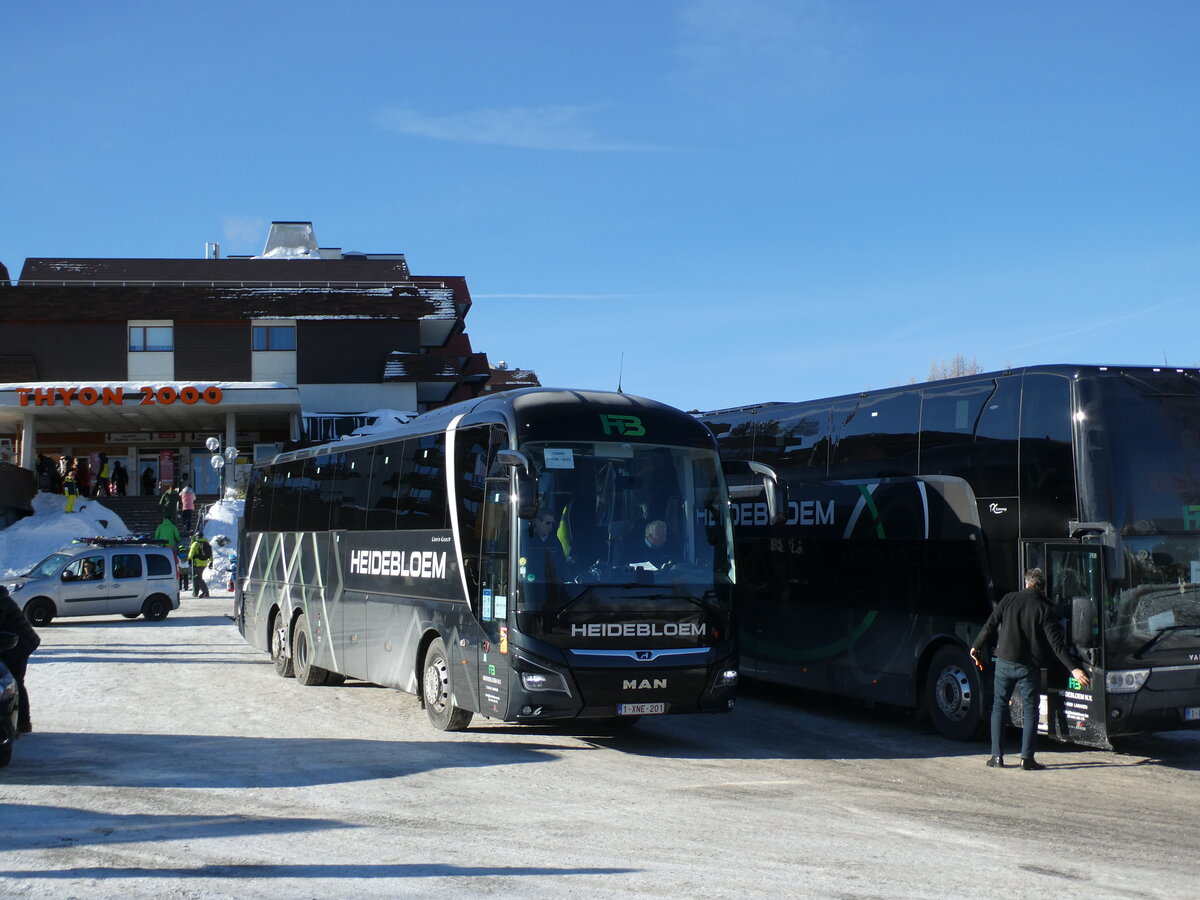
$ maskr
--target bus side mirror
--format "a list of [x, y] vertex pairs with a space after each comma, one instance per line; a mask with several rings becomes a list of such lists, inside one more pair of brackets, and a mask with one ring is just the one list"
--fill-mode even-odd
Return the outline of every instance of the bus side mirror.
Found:
[[518, 516], [522, 519], [531, 519], [536, 517], [538, 509], [537, 482], [532, 476], [530, 463], [528, 457], [520, 451], [504, 449], [496, 454], [496, 463], [516, 471]]
[[786, 492], [777, 473], [769, 466], [758, 462], [743, 460], [727, 460], [722, 462], [722, 468], [726, 476], [731, 501], [765, 499], [769, 524], [776, 525], [784, 521], [788, 506]]
[[537, 483], [528, 473], [517, 471], [517, 490], [518, 518], [523, 519], [532, 519], [536, 517], [539, 507], [538, 498]]
[[1081, 650], [1091, 649], [1095, 647], [1094, 635], [1095, 609], [1092, 598], [1085, 596], [1075, 596], [1071, 602], [1071, 643]]

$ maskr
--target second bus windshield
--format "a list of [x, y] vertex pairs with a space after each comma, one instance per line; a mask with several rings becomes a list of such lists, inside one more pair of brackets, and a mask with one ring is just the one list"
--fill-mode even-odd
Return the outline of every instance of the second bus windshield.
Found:
[[716, 454], [709, 450], [611, 442], [560, 442], [525, 446], [537, 479], [538, 513], [532, 521], [522, 523], [518, 546], [519, 577], [525, 606], [543, 606], [549, 600], [539, 587], [569, 583], [714, 584], [733, 580], [727, 507], [722, 503]]

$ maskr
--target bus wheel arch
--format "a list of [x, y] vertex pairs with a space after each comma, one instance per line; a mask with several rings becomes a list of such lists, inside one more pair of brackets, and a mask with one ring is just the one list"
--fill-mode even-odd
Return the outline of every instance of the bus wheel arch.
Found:
[[934, 726], [942, 735], [953, 740], [968, 741], [978, 737], [986, 724], [988, 711], [984, 707], [984, 694], [981, 673], [974, 665], [967, 651], [955, 643], [946, 642], [932, 648], [927, 661], [921, 665], [923, 711], [929, 716]]

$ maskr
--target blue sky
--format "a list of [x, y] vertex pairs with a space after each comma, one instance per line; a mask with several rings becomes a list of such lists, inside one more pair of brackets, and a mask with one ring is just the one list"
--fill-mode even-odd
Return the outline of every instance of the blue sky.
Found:
[[327, 2], [67, 3], [7, 5], [2, 18], [0, 257], [15, 278], [27, 256], [199, 257], [206, 241], [220, 241], [223, 253], [258, 253], [271, 220], [312, 220], [321, 244], [371, 252], [404, 252], [417, 275], [466, 275], [475, 303], [467, 323], [475, 347], [565, 387], [623, 388], [691, 409], [823, 396], [923, 380], [933, 363], [961, 354], [988, 369], [1047, 362], [1200, 366], [1197, 303], [1200, 280], [1200, 6], [1192, 2], [813, 2], [809, 0], [638, 0], [634, 2]]

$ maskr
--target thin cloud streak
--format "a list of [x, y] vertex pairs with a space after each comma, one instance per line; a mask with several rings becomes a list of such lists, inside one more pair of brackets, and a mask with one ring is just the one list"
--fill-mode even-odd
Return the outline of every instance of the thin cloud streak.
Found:
[[1141, 317], [1174, 304], [1175, 300], [1170, 300], [1120, 316], [1094, 323], [1075, 329], [1044, 337], [1028, 342], [999, 349], [996, 353], [1006, 353], [1027, 348], [1102, 329], [1108, 328], [1115, 324]]
[[599, 107], [564, 105], [540, 107], [515, 107], [477, 110], [447, 115], [427, 115], [411, 109], [387, 108], [377, 112], [376, 123], [382, 128], [406, 135], [449, 142], [500, 146], [521, 149], [582, 152], [625, 152], [658, 153], [681, 152], [677, 149], [652, 144], [611, 140], [598, 134], [588, 121]]

